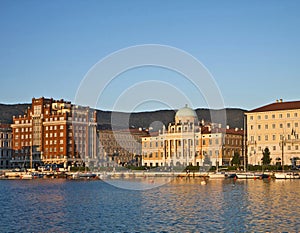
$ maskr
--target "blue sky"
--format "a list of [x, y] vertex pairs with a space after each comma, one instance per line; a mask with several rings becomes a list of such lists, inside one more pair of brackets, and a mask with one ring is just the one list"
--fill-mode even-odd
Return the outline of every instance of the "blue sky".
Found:
[[[0, 0], [0, 74], [1, 80], [0, 103], [19, 103], [30, 102], [32, 97], [44, 96], [73, 101], [80, 83], [91, 67], [106, 56], [120, 49], [130, 46], [145, 44], [160, 44], [172, 46], [184, 50], [199, 60], [211, 73], [220, 89], [226, 107], [236, 107], [251, 109], [274, 101], [279, 98], [286, 100], [299, 100], [300, 80], [300, 1], [170, 1], [104, 1], [96, 0], [42, 1]], [[140, 81], [150, 79], [153, 73], [155, 79], [172, 80], [177, 79], [176, 74], [172, 78], [172, 72], [160, 72], [156, 70], [152, 73], [147, 69], [137, 72], [127, 72], [124, 76]], [[113, 98], [107, 93], [99, 109], [112, 109]], [[128, 87], [128, 80], [120, 78], [114, 85], [120, 92]], [[145, 106], [139, 110], [151, 110], [165, 106]], [[200, 98], [190, 92], [191, 98]], [[179, 100], [177, 108], [183, 104]], [[127, 110], [125, 105], [122, 110]]]

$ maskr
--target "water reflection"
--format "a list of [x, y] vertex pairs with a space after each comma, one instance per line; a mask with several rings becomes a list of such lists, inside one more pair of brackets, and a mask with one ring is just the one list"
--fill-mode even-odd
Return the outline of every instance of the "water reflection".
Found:
[[[60, 180], [6, 181], [0, 181], [0, 203], [2, 207], [0, 214], [1, 231], [6, 232], [127, 232], [213, 232], [219, 231], [226, 232], [253, 232], [261, 231], [280, 232], [284, 231], [293, 232], [300, 232], [299, 224], [300, 220], [299, 208], [300, 180], [236, 180], [211, 180], [205, 185], [200, 185], [201, 179], [185, 178], [172, 179], [165, 185], [153, 189], [141, 191], [120, 189], [101, 181], [84, 182]], [[142, 181], [133, 179], [113, 182], [129, 182], [133, 185]], [[154, 182], [166, 182], [165, 178], [160, 178]], [[144, 180], [141, 182], [148, 182], [152, 180]]]

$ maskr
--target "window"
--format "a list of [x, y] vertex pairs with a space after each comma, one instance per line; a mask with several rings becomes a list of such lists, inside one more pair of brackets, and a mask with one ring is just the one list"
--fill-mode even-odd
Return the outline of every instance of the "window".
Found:
[[275, 129], [276, 127], [276, 125], [274, 124], [272, 124], [272, 129]]
[[260, 114], [258, 117], [258, 120], [262, 119], [261, 118]]
[[296, 121], [295, 126], [296, 127], [298, 127], [298, 123]]
[[261, 125], [258, 125], [258, 129], [260, 130], [261, 129]]
[[272, 119], [275, 119], [275, 114], [273, 114], [272, 117]]
[[261, 136], [258, 136], [258, 141], [260, 141], [261, 140]]
[[268, 119], [268, 115], [265, 115], [265, 119]]
[[60, 125], [60, 129], [64, 129], [64, 126], [62, 125]]
[[279, 118], [282, 118], [282, 114], [279, 114]]
[[289, 150], [291, 150], [291, 146], [289, 144], [288, 149]]
[[219, 140], [217, 138], [215, 141], [216, 146], [217, 145], [219, 144]]
[[294, 113], [294, 117], [297, 117], [297, 113]]
[[287, 128], [290, 128], [291, 126], [291, 124], [289, 123], [287, 123]]
[[205, 139], [203, 139], [202, 144], [205, 145]]
[[268, 125], [266, 123], [265, 127], [266, 131], [268, 129]]
[[281, 128], [283, 128], [283, 124], [281, 122], [280, 127]]
[[63, 137], [63, 132], [60, 132], [60, 137]]
[[251, 124], [250, 129], [253, 130], [253, 125], [252, 126]]
[[295, 150], [299, 150], [299, 146], [297, 144], [295, 147]]
[[253, 120], [253, 116], [250, 116], [250, 120]]
[[275, 151], [276, 150], [276, 146], [273, 146], [273, 150]]
[[265, 135], [265, 141], [268, 141], [268, 135]]
[[254, 136], [249, 137], [251, 138], [251, 142], [254, 142]]
[[276, 135], [273, 135], [272, 138], [273, 141], [277, 140], [276, 139]]

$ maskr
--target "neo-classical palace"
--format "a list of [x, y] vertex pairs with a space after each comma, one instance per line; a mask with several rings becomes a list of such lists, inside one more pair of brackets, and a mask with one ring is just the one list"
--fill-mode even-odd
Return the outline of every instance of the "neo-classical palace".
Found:
[[195, 111], [187, 106], [178, 110], [175, 116], [175, 122], [169, 124], [167, 130], [164, 126], [156, 135], [152, 134], [142, 138], [142, 165], [145, 166], [155, 167], [160, 166], [188, 166], [186, 165], [201, 166], [210, 163], [210, 165], [229, 165], [234, 154], [237, 153], [242, 157], [243, 145], [243, 139], [244, 131], [240, 129], [221, 128], [221, 126], [217, 124], [206, 124], [202, 121], [200, 122]]
[[299, 158], [300, 148], [300, 141], [299, 137], [300, 129], [300, 101], [285, 102], [281, 99], [273, 103], [257, 108], [246, 113], [247, 118], [248, 164], [252, 164], [254, 165], [261, 164], [261, 160], [263, 156], [263, 149], [268, 148], [270, 152], [271, 162], [272, 165], [278, 164], [291, 165], [293, 160], [297, 160], [300, 162]]
[[26, 114], [15, 117], [13, 117], [12, 131], [13, 135], [13, 143], [12, 147], [13, 151], [11, 162], [12, 167], [25, 167], [37, 166], [41, 164], [63, 164], [64, 167], [71, 166], [82, 165], [83, 162], [92, 167], [96, 159], [97, 141], [96, 137], [97, 121], [96, 112], [86, 107], [82, 107], [73, 105], [69, 102], [62, 100], [55, 100], [42, 97], [37, 99], [32, 98], [32, 106], [28, 108]]

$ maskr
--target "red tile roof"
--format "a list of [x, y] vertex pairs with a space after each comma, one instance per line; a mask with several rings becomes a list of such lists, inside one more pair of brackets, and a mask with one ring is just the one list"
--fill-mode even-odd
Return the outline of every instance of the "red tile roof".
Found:
[[278, 102], [270, 104], [257, 108], [253, 110], [249, 111], [249, 113], [256, 112], [263, 112], [272, 111], [285, 110], [300, 109], [300, 101], [291, 101], [289, 102]]

